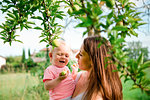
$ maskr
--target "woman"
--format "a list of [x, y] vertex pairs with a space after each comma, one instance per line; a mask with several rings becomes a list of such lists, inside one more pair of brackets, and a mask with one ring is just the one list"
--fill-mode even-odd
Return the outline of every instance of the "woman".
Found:
[[[103, 38], [99, 36], [90, 36], [92, 37], [87, 37], [84, 41], [80, 49], [80, 51], [76, 56], [77, 60], [78, 58], [79, 69], [84, 70], [84, 72], [79, 72], [77, 76], [78, 77], [75, 90], [72, 96], [72, 100], [122, 100], [123, 96], [122, 95], [122, 85], [119, 77], [118, 72], [113, 72], [111, 71], [116, 70], [116, 66], [110, 62], [113, 62], [107, 59], [109, 57], [108, 53], [110, 49], [110, 46], [108, 41]], [[101, 47], [98, 47], [99, 46]]]

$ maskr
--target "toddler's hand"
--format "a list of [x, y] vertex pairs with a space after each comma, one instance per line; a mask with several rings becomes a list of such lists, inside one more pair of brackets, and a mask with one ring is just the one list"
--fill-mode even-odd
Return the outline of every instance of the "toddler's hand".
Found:
[[78, 72], [79, 66], [78, 68], [78, 64], [73, 64], [71, 67], [73, 68], [73, 72]]
[[78, 68], [78, 64], [74, 64], [71, 66], [73, 70], [72, 72], [72, 76], [75, 81], [76, 77], [78, 70], [79, 66]]
[[65, 70], [63, 70], [59, 75], [59, 79], [62, 80], [64, 80], [66, 77], [67, 79], [67, 77], [69, 73], [69, 71]]

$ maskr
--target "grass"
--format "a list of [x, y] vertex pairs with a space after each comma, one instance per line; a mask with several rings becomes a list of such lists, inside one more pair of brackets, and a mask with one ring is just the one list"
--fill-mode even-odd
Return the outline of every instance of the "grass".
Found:
[[36, 85], [38, 85], [38, 78], [36, 77], [31, 76], [29, 73], [10, 73], [8, 74], [0, 74], [0, 92], [1, 90], [0, 95], [0, 100], [25, 100], [24, 97], [26, 93], [27, 88], [32, 87]]
[[[11, 73], [7, 74], [0, 74], [0, 100], [48, 100], [48, 92], [43, 92], [41, 88], [44, 86], [40, 86], [37, 88], [33, 89], [33, 87], [38, 85], [38, 81], [39, 82], [37, 77], [32, 76], [28, 73]], [[140, 89], [138, 89], [130, 90], [131, 87], [133, 82], [132, 81], [128, 81], [125, 83], [123, 83], [123, 100], [150, 100], [150, 96], [149, 96], [144, 93], [142, 93]], [[150, 77], [150, 72], [149, 74], [150, 69], [148, 70], [146, 70], [146, 71], [148, 74], [147, 77]], [[47, 98], [42, 98], [45, 97]], [[41, 97], [42, 96], [44, 97]]]

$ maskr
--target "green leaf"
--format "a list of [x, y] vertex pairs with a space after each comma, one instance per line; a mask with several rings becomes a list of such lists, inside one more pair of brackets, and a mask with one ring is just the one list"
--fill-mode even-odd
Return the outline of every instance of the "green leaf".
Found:
[[82, 22], [86, 22], [88, 20], [86, 18], [82, 17], [78, 17], [78, 20], [79, 18]]
[[130, 35], [131, 34], [137, 37], [139, 35], [132, 29], [130, 29], [129, 33], [130, 31]]
[[117, 22], [123, 21], [121, 20], [125, 17], [122, 15], [118, 15], [118, 18], [114, 20]]
[[44, 30], [42, 28], [37, 26], [38, 27], [34, 27], [34, 29], [40, 30]]
[[136, 75], [136, 78], [143, 78], [141, 77], [145, 76], [145, 72], [142, 71], [140, 72]]
[[[101, 7], [95, 7], [93, 4], [94, 8], [93, 6], [94, 13], [98, 14], [96, 15], [100, 15], [104, 12], [99, 8]], [[83, 13], [86, 13], [84, 11], [83, 9]], [[110, 16], [111, 16], [111, 15], [110, 14]]]
[[111, 19], [113, 16], [113, 12], [114, 14], [113, 10], [112, 12], [108, 14], [108, 18]]
[[150, 95], [150, 89], [149, 87], [149, 90], [147, 90], [145, 91], [147, 95]]
[[14, 40], [18, 42], [23, 43], [22, 41], [14, 39]]
[[112, 9], [115, 4], [115, 0], [105, 0], [106, 2], [106, 6]]
[[14, 22], [15, 20], [10, 18], [6, 18], [7, 20], [8, 22], [8, 20]]
[[118, 72], [118, 70], [112, 70], [112, 72]]
[[39, 43], [43, 42], [47, 42], [46, 39], [43, 39], [39, 41], [41, 42]]
[[47, 44], [46, 47], [49, 47], [51, 45]]
[[127, 22], [130, 23], [138, 21], [141, 21], [143, 19], [137, 18], [129, 17]]
[[135, 17], [144, 12], [138, 12], [136, 13], [135, 13], [133, 17]]
[[76, 27], [87, 27], [91, 26], [93, 22], [92, 21], [90, 18], [88, 18], [83, 22], [78, 24]]
[[138, 70], [140, 72], [142, 70], [147, 69], [145, 68], [150, 68], [150, 61], [147, 61], [143, 64], [142, 64]]
[[137, 64], [139, 67], [142, 63], [143, 65], [143, 53], [141, 53], [137, 60]]
[[26, 23], [35, 25], [35, 23], [30, 21], [27, 21]]
[[43, 20], [42, 17], [38, 16], [34, 16], [30, 18], [36, 19]]
[[89, 23], [80, 23], [74, 27], [88, 27], [92, 25]]
[[9, 45], [11, 46], [11, 42], [13, 41], [9, 41]]
[[88, 31], [87, 31], [83, 32], [82, 38], [83, 37], [84, 37]]
[[29, 24], [25, 24], [26, 27], [28, 28], [32, 28]]
[[11, 13], [7, 13], [8, 16], [14, 19], [16, 18], [15, 15], [14, 15]]
[[128, 31], [128, 28], [125, 26], [116, 26], [112, 28], [112, 30], [123, 31]]
[[24, 26], [23, 24], [20, 24], [20, 31], [22, 31]]
[[0, 28], [4, 29], [5, 28], [1, 25], [0, 24]]
[[129, 78], [125, 78], [124, 83], [125, 83], [129, 80], [131, 79]]
[[5, 40], [7, 39], [4, 37], [0, 37], [0, 39]]
[[148, 23], [145, 22], [140, 22], [142, 23], [138, 23], [138, 26], [144, 25]]
[[60, 15], [56, 15], [57, 18], [62, 19], [64, 18]]
[[117, 45], [118, 44], [122, 44], [120, 43], [125, 42], [124, 38], [120, 38], [116, 40]]
[[140, 87], [136, 86], [138, 85], [133, 85], [131, 89], [129, 90], [132, 90]]

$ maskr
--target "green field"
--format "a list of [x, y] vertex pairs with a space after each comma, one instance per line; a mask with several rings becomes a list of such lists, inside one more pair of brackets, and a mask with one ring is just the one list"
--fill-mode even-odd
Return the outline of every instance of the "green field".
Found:
[[29, 73], [12, 73], [10, 74], [0, 74], [0, 100], [25, 100], [26, 97], [25, 96], [27, 93], [27, 88], [33, 87], [34, 86], [38, 84], [38, 78], [36, 77], [31, 76]]
[[[39, 82], [37, 77], [32, 76], [28, 73], [13, 73], [9, 74], [0, 74], [0, 100], [44, 100], [39, 97], [39, 94], [36, 94], [36, 92], [39, 92], [35, 90], [35, 92], [28, 92], [30, 91], [26, 89], [29, 88], [30, 88], [39, 84], [37, 83]], [[140, 89], [131, 90], [130, 92], [130, 90], [132, 82], [133, 81], [128, 81], [124, 84], [123, 82], [123, 90], [124, 100], [150, 100], [150, 97], [149, 97], [145, 94], [140, 91]]]

